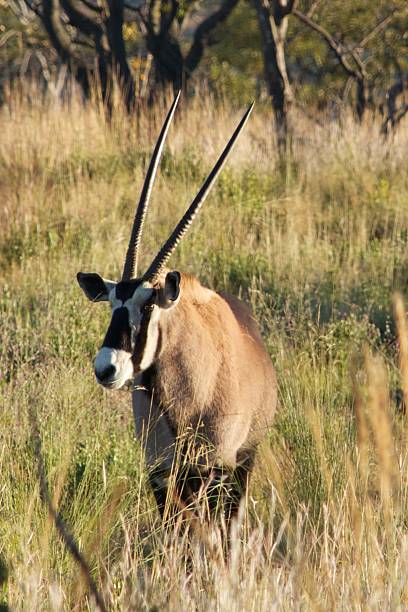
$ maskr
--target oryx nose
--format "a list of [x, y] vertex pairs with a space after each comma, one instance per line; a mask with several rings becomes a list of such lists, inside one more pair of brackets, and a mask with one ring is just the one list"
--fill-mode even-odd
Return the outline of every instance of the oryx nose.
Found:
[[109, 380], [115, 377], [116, 369], [117, 368], [113, 365], [109, 365], [109, 366], [103, 369], [104, 370], [99, 370], [95, 369], [95, 374], [99, 381], [104, 382]]

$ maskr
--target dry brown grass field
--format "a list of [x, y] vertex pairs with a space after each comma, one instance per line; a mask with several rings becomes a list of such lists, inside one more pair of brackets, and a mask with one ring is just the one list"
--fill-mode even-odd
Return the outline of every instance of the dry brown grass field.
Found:
[[[76, 538], [109, 610], [225, 611], [304, 610], [405, 610], [408, 605], [408, 428], [404, 397], [408, 397], [408, 352], [403, 298], [408, 288], [408, 125], [387, 141], [381, 138], [375, 117], [358, 126], [349, 115], [318, 125], [300, 115], [294, 118], [293, 153], [283, 162], [278, 160], [270, 115], [257, 107], [222, 176], [189, 235], [173, 257], [172, 267], [195, 273], [205, 285], [239, 294], [252, 304], [279, 376], [279, 410], [274, 426], [260, 452], [247, 501], [236, 526], [229, 561], [224, 559], [219, 532], [215, 529], [189, 539], [163, 531], [134, 434], [129, 391], [105, 392], [95, 384], [91, 363], [109, 317], [108, 307], [87, 304], [74, 278], [78, 270], [96, 271], [113, 279], [120, 273], [139, 190], [165, 106], [143, 112], [137, 125], [118, 110], [109, 124], [96, 104], [83, 105], [78, 99], [65, 104], [30, 91], [15, 93], [0, 111], [0, 519], [0, 600], [14, 610], [91, 610], [95, 608], [76, 566], [41, 503], [29, 419], [30, 410], [37, 414], [52, 497]], [[148, 262], [200, 185], [243, 110], [206, 98], [184, 101], [170, 133], [147, 220], [141, 260]]]

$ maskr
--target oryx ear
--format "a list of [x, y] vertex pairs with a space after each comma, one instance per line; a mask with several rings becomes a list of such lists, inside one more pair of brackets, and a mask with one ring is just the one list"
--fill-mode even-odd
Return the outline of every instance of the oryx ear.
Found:
[[109, 293], [116, 284], [115, 282], [106, 280], [96, 273], [85, 273], [79, 272], [77, 275], [77, 279], [80, 286], [89, 300], [94, 302], [99, 301], [107, 301], [108, 299]]
[[179, 297], [180, 291], [180, 273], [176, 271], [170, 272], [166, 275], [163, 291], [164, 295], [164, 301], [166, 306], [172, 306]]

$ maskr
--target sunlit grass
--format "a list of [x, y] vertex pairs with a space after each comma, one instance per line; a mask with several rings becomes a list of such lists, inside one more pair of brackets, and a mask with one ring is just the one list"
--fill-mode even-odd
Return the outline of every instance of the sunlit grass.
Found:
[[[2, 596], [14, 610], [92, 608], [73, 561], [61, 543], [40, 502], [28, 415], [33, 408], [39, 420], [48, 477], [56, 502], [91, 565], [100, 589], [111, 609], [129, 610], [402, 609], [407, 606], [407, 438], [403, 397], [407, 394], [403, 306], [397, 301], [399, 344], [393, 311], [393, 293], [398, 290], [405, 294], [408, 277], [408, 131], [404, 125], [393, 140], [383, 141], [376, 122], [357, 127], [349, 117], [318, 127], [299, 114], [291, 157], [283, 164], [277, 160], [271, 116], [256, 109], [227, 167], [191, 231], [171, 261], [176, 268], [195, 273], [204, 284], [238, 294], [251, 302], [278, 373], [280, 405], [275, 425], [259, 454], [248, 498], [227, 565], [217, 532], [190, 540], [162, 531], [134, 433], [129, 392], [103, 392], [93, 381], [91, 362], [109, 317], [106, 307], [86, 302], [74, 280], [77, 270], [96, 271], [111, 279], [120, 274], [139, 188], [165, 108], [144, 112], [137, 127], [119, 112], [108, 125], [95, 105], [84, 108], [77, 99], [68, 104], [16, 96], [12, 106], [0, 108], [0, 278], [0, 470], [0, 553], [8, 572]], [[146, 265], [191, 200], [243, 111], [205, 101], [184, 102], [171, 133], [153, 196], [143, 242], [142, 265]]]

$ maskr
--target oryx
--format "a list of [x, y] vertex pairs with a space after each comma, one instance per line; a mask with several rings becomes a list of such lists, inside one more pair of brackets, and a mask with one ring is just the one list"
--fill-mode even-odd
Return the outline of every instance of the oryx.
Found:
[[194, 276], [165, 268], [166, 264], [203, 203], [222, 168], [252, 109], [248, 109], [198, 194], [146, 271], [141, 275], [137, 274], [138, 250], [151, 190], [168, 130], [178, 102], [180, 93], [173, 102], [158, 139], [143, 187], [132, 229], [121, 281], [117, 282], [106, 280], [94, 273], [77, 273], [78, 282], [90, 301], [110, 301], [113, 315], [103, 343], [96, 357], [94, 367], [97, 382], [109, 389], [121, 388], [128, 380], [133, 381], [133, 407], [137, 434], [143, 443], [152, 486], [161, 513], [170, 506], [169, 482], [173, 483], [171, 498], [185, 505], [193, 503], [206, 490], [206, 500], [221, 480], [228, 500], [224, 507], [229, 517], [236, 512], [241, 497], [245, 492], [257, 445], [271, 424], [276, 407], [277, 396], [275, 372], [250, 308], [238, 298], [206, 288]]

